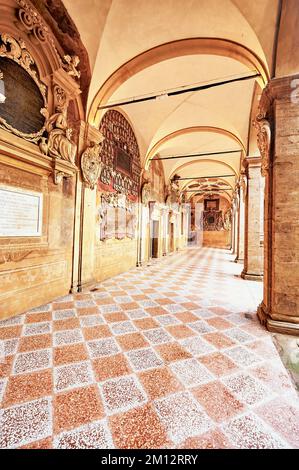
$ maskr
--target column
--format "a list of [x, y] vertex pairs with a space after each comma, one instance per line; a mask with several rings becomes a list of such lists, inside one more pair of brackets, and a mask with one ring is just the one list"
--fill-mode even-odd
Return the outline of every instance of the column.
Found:
[[238, 228], [237, 235], [238, 233], [237, 242], [237, 255], [235, 261], [237, 263], [243, 263], [244, 261], [244, 236], [245, 214], [244, 193], [242, 187], [239, 187], [239, 200], [238, 221]]
[[265, 176], [265, 181], [264, 254], [265, 258], [264, 275], [264, 296], [263, 301], [258, 310], [258, 315], [261, 321], [271, 331], [299, 335], [299, 187], [298, 183], [299, 173], [299, 104], [298, 93], [299, 75], [272, 79], [263, 92], [260, 102], [259, 114], [256, 120], [256, 125], [258, 132], [258, 143], [262, 158], [262, 171]]
[[238, 195], [234, 201], [233, 206], [233, 231], [232, 238], [233, 236], [232, 251], [233, 254], [237, 254], [238, 238], [238, 206], [239, 204], [238, 199]]
[[263, 280], [263, 246], [261, 242], [261, 214], [262, 210], [261, 203], [262, 184], [261, 167], [261, 157], [246, 157], [243, 163], [245, 167], [247, 184], [245, 190], [245, 228], [244, 261], [244, 268], [241, 277], [248, 280]]

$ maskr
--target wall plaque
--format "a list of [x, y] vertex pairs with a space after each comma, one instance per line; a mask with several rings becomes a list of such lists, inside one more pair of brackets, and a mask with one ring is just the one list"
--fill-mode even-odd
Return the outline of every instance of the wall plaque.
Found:
[[17, 188], [0, 186], [0, 237], [29, 237], [40, 236], [42, 232], [42, 207], [43, 197], [41, 193], [31, 192]]

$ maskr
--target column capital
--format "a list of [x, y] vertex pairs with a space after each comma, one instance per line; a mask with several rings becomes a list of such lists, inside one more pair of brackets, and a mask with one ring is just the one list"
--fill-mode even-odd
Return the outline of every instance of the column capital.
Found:
[[262, 158], [259, 154], [259, 156], [246, 156], [243, 161], [243, 164], [246, 170], [249, 167], [253, 167], [260, 168], [262, 163]]
[[299, 84], [299, 74], [295, 74], [293, 75], [284, 77], [276, 78], [270, 80], [267, 85], [264, 89], [259, 103], [259, 115], [264, 117], [268, 116], [269, 118], [272, 114], [272, 106], [273, 102], [277, 100], [281, 100], [292, 101], [292, 99], [296, 98], [298, 103], [299, 99], [298, 92], [296, 94], [296, 87], [298, 90]]

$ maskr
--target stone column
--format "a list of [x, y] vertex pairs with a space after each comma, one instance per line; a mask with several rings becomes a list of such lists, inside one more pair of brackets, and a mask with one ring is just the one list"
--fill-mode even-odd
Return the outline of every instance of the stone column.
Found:
[[264, 296], [263, 301], [258, 310], [258, 316], [270, 331], [299, 335], [299, 187], [298, 183], [299, 171], [299, 100], [298, 93], [299, 75], [272, 79], [263, 92], [260, 102], [259, 114], [256, 120], [256, 125], [258, 132], [258, 143], [262, 158], [262, 171], [266, 178], [265, 183], [265, 214], [264, 223], [265, 227], [264, 246], [265, 263], [264, 276]]
[[239, 201], [238, 222], [238, 228], [237, 249], [237, 255], [235, 261], [237, 263], [243, 263], [244, 261], [244, 236], [245, 214], [244, 193], [242, 187], [239, 187]]
[[232, 252], [233, 254], [237, 254], [238, 238], [238, 197], [234, 200], [233, 207], [233, 231], [232, 238], [233, 236], [232, 243]]
[[247, 157], [244, 161], [247, 182], [245, 190], [245, 233], [244, 256], [244, 268], [241, 277], [248, 280], [263, 280], [263, 246], [261, 243], [261, 197], [262, 187], [261, 164], [261, 157]]
[[[75, 224], [78, 225], [79, 235], [78, 260], [78, 291], [80, 292], [96, 283], [98, 242], [97, 227], [98, 223], [97, 218], [97, 179], [99, 176], [101, 168], [100, 159], [101, 144], [104, 138], [99, 130], [84, 123], [79, 130], [79, 140], [80, 144], [79, 151], [81, 147], [80, 163], [83, 180], [81, 186], [81, 200], [80, 198], [81, 209], [80, 216]], [[94, 179], [96, 170], [95, 165], [95, 161], [99, 164], [97, 177]]]

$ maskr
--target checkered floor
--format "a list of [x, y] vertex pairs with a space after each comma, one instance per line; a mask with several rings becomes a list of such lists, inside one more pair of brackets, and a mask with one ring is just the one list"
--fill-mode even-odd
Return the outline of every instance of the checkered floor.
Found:
[[299, 399], [273, 343], [271, 335], [259, 325], [255, 313], [261, 294], [262, 284], [241, 280], [238, 276], [242, 267], [232, 262], [232, 256], [222, 250], [193, 248], [162, 260], [149, 267], [139, 268], [101, 283], [91, 292], [68, 296], [0, 324], [0, 339], [4, 340], [6, 359], [0, 365], [0, 396], [2, 403], [0, 430], [0, 448], [285, 448], [299, 447]]

